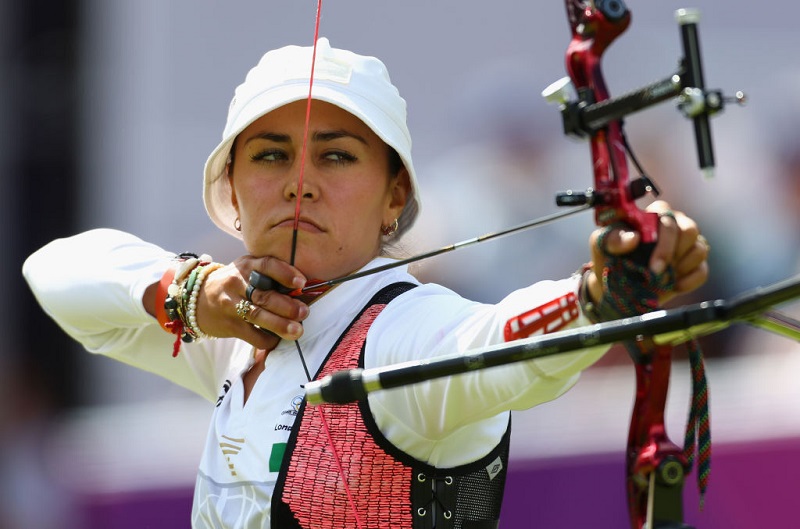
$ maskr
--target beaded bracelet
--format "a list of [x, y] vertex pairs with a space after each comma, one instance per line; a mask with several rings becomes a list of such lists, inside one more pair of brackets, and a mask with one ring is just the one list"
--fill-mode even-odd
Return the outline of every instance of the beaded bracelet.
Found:
[[186, 275], [187, 272], [199, 264], [199, 256], [192, 253], [182, 253], [173, 258], [177, 264], [168, 268], [163, 275], [157, 287], [155, 305], [155, 315], [158, 322], [164, 330], [171, 333], [168, 323], [174, 319], [168, 312], [165, 306], [166, 300], [170, 297], [169, 290], [173, 284], [179, 284]]
[[[157, 311], [159, 322], [166, 331], [176, 335], [173, 347], [173, 357], [177, 357], [182, 342], [189, 343], [198, 338], [194, 329], [189, 326], [186, 317], [186, 305], [183, 301], [183, 292], [189, 279], [198, 267], [207, 265], [212, 261], [211, 257], [205, 254], [200, 256], [190, 253], [183, 253], [177, 256], [178, 264], [176, 268], [168, 270], [164, 276], [172, 274], [173, 278], [165, 293], [161, 294], [161, 284], [166, 282], [165, 276], [162, 279], [156, 299], [157, 305], [163, 305], [163, 316]], [[160, 304], [161, 296], [164, 296], [164, 301]], [[162, 318], [166, 319], [166, 322], [161, 322]]]
[[[164, 306], [167, 318], [169, 321], [165, 326], [169, 332], [180, 335], [183, 334], [183, 329], [177, 332], [176, 327], [183, 322], [183, 308], [185, 304], [183, 301], [183, 290], [187, 280], [197, 267], [210, 261], [210, 256], [207, 261], [204, 254], [202, 262], [200, 257], [193, 257], [181, 262], [175, 272], [173, 280], [167, 290], [167, 296], [164, 302]], [[189, 342], [193, 340], [189, 339], [184, 341]]]
[[197, 274], [192, 286], [186, 307], [185, 316], [186, 320], [185, 325], [190, 332], [194, 334], [196, 340], [203, 339], [212, 339], [217, 337], [212, 337], [204, 333], [200, 328], [197, 322], [196, 316], [197, 302], [202, 284], [208, 275], [224, 266], [220, 263], [208, 263], [210, 264], [194, 268]]

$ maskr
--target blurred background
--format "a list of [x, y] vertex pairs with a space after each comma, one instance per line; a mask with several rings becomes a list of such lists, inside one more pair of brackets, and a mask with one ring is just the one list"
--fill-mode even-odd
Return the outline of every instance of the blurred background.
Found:
[[[0, 317], [0, 529], [188, 527], [194, 477], [211, 409], [206, 402], [157, 378], [85, 353], [44, 316], [23, 281], [19, 269], [26, 256], [50, 240], [99, 226], [123, 229], [171, 250], [205, 252], [224, 262], [241, 254], [239, 243], [216, 229], [206, 217], [201, 198], [202, 166], [221, 134], [233, 89], [266, 50], [289, 44], [311, 45], [316, 4], [311, 0], [36, 0], [0, 3], [0, 162], [6, 189], [0, 196], [0, 274], [6, 291]], [[555, 212], [554, 193], [592, 185], [587, 145], [563, 137], [559, 113], [539, 96], [543, 88], [565, 75], [563, 59], [569, 33], [562, 2], [365, 1], [340, 0], [323, 5], [321, 31], [335, 46], [381, 57], [408, 103], [415, 158], [424, 200], [422, 218], [399, 250], [410, 255]], [[711, 0], [687, 3], [630, 1], [633, 24], [605, 55], [605, 74], [612, 96], [673, 74], [682, 53], [674, 10], [698, 6], [706, 83], [729, 94], [742, 89], [750, 99], [745, 107], [730, 106], [712, 122], [718, 164], [715, 179], [703, 180], [697, 168], [692, 127], [669, 102], [627, 118], [627, 132], [634, 151], [671, 204], [697, 218], [711, 245], [712, 280], [690, 301], [725, 297], [800, 273], [800, 63], [793, 1], [773, 0], [747, 8]], [[715, 458], [705, 510], [698, 511], [696, 486], [687, 480], [686, 519], [702, 528], [766, 527], [794, 520], [792, 499], [800, 471], [800, 344], [742, 326], [702, 339], [708, 362]], [[613, 351], [564, 398], [516, 416], [510, 479], [502, 527], [528, 527], [531, 518], [545, 527], [625, 527], [623, 457], [634, 387], [633, 371], [624, 352]], [[541, 279], [566, 277], [587, 261], [590, 213], [567, 221], [419, 264], [415, 269], [421, 279], [440, 282], [480, 301], [496, 302], [508, 291]], [[684, 357], [677, 356], [668, 409], [670, 437], [682, 440], [689, 400], [689, 376]], [[798, 318], [800, 309], [796, 303], [784, 309]], [[70, 266], [69, 254], [52, 267]]]

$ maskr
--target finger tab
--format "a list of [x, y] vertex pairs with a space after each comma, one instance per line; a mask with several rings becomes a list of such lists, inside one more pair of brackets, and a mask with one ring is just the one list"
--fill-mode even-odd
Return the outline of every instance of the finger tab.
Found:
[[291, 288], [282, 285], [273, 279], [255, 270], [250, 272], [249, 284], [258, 290], [267, 291], [271, 290], [283, 294], [287, 294], [293, 291]]

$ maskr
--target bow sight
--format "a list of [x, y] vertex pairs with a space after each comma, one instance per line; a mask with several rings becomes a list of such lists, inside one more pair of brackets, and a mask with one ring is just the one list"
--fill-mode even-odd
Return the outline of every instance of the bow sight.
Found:
[[[685, 117], [693, 119], [699, 164], [706, 178], [713, 176], [714, 156], [709, 117], [723, 110], [726, 102], [745, 103], [746, 97], [740, 90], [732, 97], [725, 97], [720, 90], [710, 90], [705, 87], [697, 26], [700, 17], [698, 9], [679, 9], [674, 14], [680, 26], [684, 54], [677, 71], [666, 78], [619, 96], [598, 101], [590, 82], [576, 89], [570, 77], [565, 77], [547, 87], [541, 94], [548, 102], [558, 104], [562, 115], [564, 134], [582, 139], [591, 137], [611, 123], [638, 111], [669, 99], [677, 98], [677, 107]], [[599, 63], [599, 56], [613, 39], [626, 29], [630, 20], [630, 12], [621, 0], [604, 1], [596, 0], [594, 10], [572, 8], [569, 13], [577, 38], [584, 42], [598, 38], [600, 29], [612, 30], [604, 34], [601, 42], [593, 42], [592, 60]], [[581, 204], [602, 205], [604, 197], [590, 189], [585, 192], [568, 191], [557, 195], [556, 202], [559, 206], [572, 206]], [[633, 200], [651, 192], [659, 194], [646, 175], [630, 182], [629, 194]], [[639, 167], [632, 155], [631, 160]], [[602, 16], [595, 18], [594, 12]], [[631, 154], [626, 143], [626, 150]]]

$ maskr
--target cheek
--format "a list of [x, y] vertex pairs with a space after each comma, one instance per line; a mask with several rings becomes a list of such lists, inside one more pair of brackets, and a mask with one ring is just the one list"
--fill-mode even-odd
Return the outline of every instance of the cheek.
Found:
[[252, 216], [259, 213], [260, 210], [264, 209], [264, 205], [268, 198], [270, 190], [268, 188], [265, 181], [254, 178], [241, 178], [235, 182], [236, 184], [234, 188], [239, 206], [240, 213], [244, 215]]
[[377, 177], [373, 174], [363, 176], [363, 181], [370, 181], [369, 185], [363, 186], [358, 192], [358, 198], [362, 211], [381, 215], [391, 202], [391, 188], [388, 181], [388, 177]]
[[387, 202], [384, 195], [384, 189], [379, 189], [376, 185], [367, 189], [362, 190], [355, 195], [350, 197], [349, 206], [344, 211], [349, 224], [351, 228], [365, 235], [373, 233], [382, 222], [384, 212]]
[[235, 189], [238, 206], [237, 210], [242, 226], [242, 235], [246, 242], [257, 240], [263, 230], [262, 228], [267, 218], [268, 213], [272, 207], [267, 200], [267, 196], [261, 186], [243, 185], [243, 182], [239, 182]]

